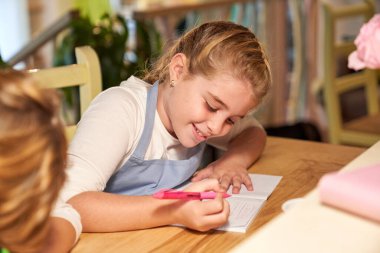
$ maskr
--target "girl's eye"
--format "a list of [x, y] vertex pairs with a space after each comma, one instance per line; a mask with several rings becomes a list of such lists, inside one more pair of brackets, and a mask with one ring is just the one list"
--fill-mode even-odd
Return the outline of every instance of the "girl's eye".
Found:
[[226, 122], [231, 125], [234, 125], [236, 123], [231, 119], [227, 119], [227, 121]]
[[210, 112], [216, 112], [217, 110], [218, 109], [213, 107], [208, 103], [206, 102], [207, 107]]

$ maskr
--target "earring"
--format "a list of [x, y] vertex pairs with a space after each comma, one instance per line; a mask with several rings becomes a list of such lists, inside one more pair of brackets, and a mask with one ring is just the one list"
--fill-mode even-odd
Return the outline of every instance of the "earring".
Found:
[[170, 87], [174, 87], [174, 80], [171, 80], [170, 83]]

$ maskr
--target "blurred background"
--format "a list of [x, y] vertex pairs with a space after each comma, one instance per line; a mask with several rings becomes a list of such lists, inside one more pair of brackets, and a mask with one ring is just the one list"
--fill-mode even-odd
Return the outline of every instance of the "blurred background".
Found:
[[[186, 30], [204, 22], [212, 20], [229, 20], [243, 25], [251, 29], [262, 42], [269, 56], [273, 75], [273, 89], [268, 99], [255, 113], [255, 117], [263, 124], [269, 135], [296, 138], [314, 141], [332, 142], [329, 133], [329, 124], [324, 97], [324, 83], [326, 79], [325, 57], [330, 57], [325, 51], [325, 38], [326, 25], [323, 10], [324, 3], [334, 6], [351, 6], [364, 2], [371, 4], [374, 13], [379, 13], [380, 0], [206, 0], [184, 0], [180, 1], [168, 0], [134, 0], [0, 0], [0, 65], [22, 69], [46, 68], [75, 63], [74, 47], [89, 44], [98, 54], [101, 65], [103, 90], [116, 85], [131, 75], [140, 75], [145, 66], [151, 62], [174, 40]], [[340, 103], [342, 111], [340, 116], [344, 122], [367, 114], [363, 90], [357, 89], [341, 96]], [[352, 18], [339, 22], [335, 28], [336, 41], [353, 41], [358, 34], [361, 26], [366, 21], [361, 18]], [[336, 75], [343, 75], [354, 71], [347, 68], [347, 57], [337, 58]], [[73, 100], [76, 92], [64, 91], [66, 99]], [[78, 121], [78, 115], [67, 116], [67, 121]], [[68, 102], [68, 106], [73, 106], [74, 102]], [[377, 69], [377, 83], [380, 75]], [[357, 145], [352, 143], [341, 144]]]

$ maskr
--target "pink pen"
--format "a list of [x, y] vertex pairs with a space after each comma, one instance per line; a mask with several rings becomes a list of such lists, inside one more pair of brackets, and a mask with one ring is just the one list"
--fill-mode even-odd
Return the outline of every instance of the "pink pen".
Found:
[[[189, 192], [170, 190], [162, 190], [158, 192], [153, 194], [154, 199], [155, 198], [162, 199], [172, 199], [191, 200], [213, 199], [216, 197], [217, 193], [212, 191], [204, 192]], [[226, 194], [228, 193], [223, 193], [223, 198], [227, 198], [231, 196], [232, 195]]]

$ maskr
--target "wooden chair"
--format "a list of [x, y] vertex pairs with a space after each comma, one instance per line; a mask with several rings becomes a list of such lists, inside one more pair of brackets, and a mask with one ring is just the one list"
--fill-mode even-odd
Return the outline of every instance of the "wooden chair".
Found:
[[[84, 46], [75, 48], [75, 53], [78, 64], [74, 64], [65, 66], [43, 69], [31, 70], [29, 71], [36, 79], [43, 88], [59, 88], [79, 86], [80, 112], [82, 115], [96, 95], [101, 92], [102, 88], [101, 81], [101, 72], [99, 60], [95, 51], [90, 46]], [[68, 125], [66, 128], [66, 133], [68, 140], [71, 140], [76, 130], [76, 125]]]
[[[380, 139], [380, 120], [378, 90], [378, 82], [375, 70], [365, 69], [362, 71], [347, 74], [337, 77], [337, 59], [347, 59], [349, 54], [356, 49], [354, 42], [336, 42], [336, 25], [339, 20], [346, 20], [350, 18], [361, 16], [364, 21], [368, 21], [374, 14], [375, 7], [373, 1], [365, 1], [362, 3], [336, 7], [324, 2], [322, 5], [324, 18], [324, 25], [325, 31], [324, 36], [324, 96], [329, 126], [329, 137], [331, 143], [340, 144], [346, 144], [362, 146], [370, 146]], [[348, 122], [343, 122], [341, 110], [340, 97], [343, 93], [354, 90], [360, 89], [364, 89], [367, 110], [367, 114]]]

